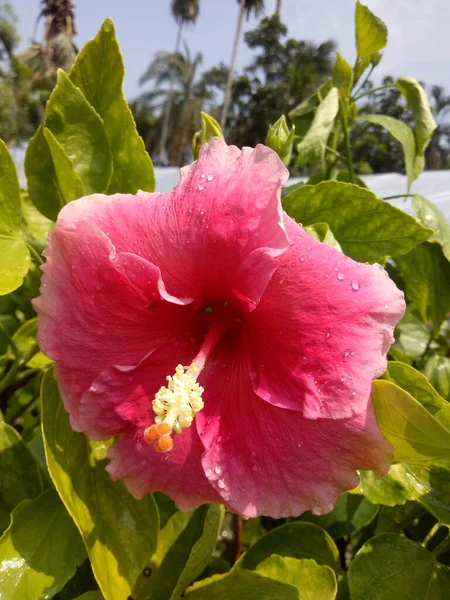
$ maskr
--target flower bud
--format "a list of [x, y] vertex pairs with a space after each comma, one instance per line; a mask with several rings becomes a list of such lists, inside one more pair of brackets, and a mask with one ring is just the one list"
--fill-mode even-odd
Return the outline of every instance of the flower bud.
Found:
[[276, 122], [275, 124], [270, 126], [266, 139], [266, 145], [276, 152], [285, 166], [288, 166], [291, 160], [292, 154], [292, 148], [295, 130], [295, 126], [294, 125], [290, 131], [284, 115], [282, 115]]
[[192, 151], [194, 160], [197, 160], [201, 146], [206, 143], [211, 141], [214, 137], [218, 137], [224, 139], [223, 131], [219, 123], [212, 117], [205, 112], [201, 112], [202, 120], [202, 128], [192, 136]]

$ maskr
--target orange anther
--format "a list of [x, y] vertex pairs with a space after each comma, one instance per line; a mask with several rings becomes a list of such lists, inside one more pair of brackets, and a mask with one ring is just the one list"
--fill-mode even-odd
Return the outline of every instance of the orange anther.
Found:
[[160, 437], [160, 435], [158, 432], [158, 426], [154, 424], [144, 430], [144, 437], [147, 442], [152, 443]]
[[158, 439], [155, 443], [155, 448], [158, 452], [163, 453], [171, 450], [173, 446], [173, 441], [171, 437], [167, 436], [163, 436]]
[[171, 433], [172, 429], [168, 423], [162, 422], [156, 426], [157, 434], [158, 432], [159, 436], [167, 435]]

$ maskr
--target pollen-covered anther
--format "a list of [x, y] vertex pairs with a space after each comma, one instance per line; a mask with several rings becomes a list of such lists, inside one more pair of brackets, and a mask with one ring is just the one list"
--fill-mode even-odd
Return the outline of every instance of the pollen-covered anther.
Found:
[[173, 376], [167, 376], [167, 386], [161, 387], [155, 396], [152, 404], [155, 415], [155, 424], [144, 430], [144, 438], [150, 443], [154, 443], [156, 451], [165, 452], [171, 450], [173, 443], [171, 436], [172, 432], [181, 433], [183, 429], [191, 426], [195, 416], [204, 406], [202, 398], [203, 388], [195, 381], [200, 371], [194, 362], [189, 367], [177, 366]]

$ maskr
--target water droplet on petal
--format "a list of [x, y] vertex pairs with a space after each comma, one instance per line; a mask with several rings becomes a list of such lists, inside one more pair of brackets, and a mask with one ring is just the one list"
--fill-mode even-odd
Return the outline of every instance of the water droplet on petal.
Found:
[[219, 479], [217, 484], [220, 489], [224, 489], [226, 487], [226, 483], [224, 479], [222, 478], [220, 479]]
[[207, 177], [207, 181], [210, 182], [214, 180], [214, 176], [212, 175], [208, 175]]
[[353, 397], [357, 394], [356, 393], [355, 391], [352, 391], [351, 394]]
[[207, 176], [203, 173], [201, 175], [202, 180], [203, 179]]
[[344, 361], [348, 360], [349, 356], [350, 356], [351, 352], [350, 350], [345, 350], [343, 357]]
[[334, 504], [331, 502], [330, 502], [327, 507], [329, 511], [332, 511], [334, 507]]
[[353, 280], [351, 283], [351, 287], [353, 291], [358, 291], [360, 287], [360, 285], [358, 281], [357, 280]]
[[345, 382], [345, 376], [343, 376], [340, 378], [341, 382]]
[[252, 471], [256, 471], [258, 470], [258, 466], [256, 464], [252, 464], [251, 467]]
[[326, 333], [325, 337], [327, 338], [325, 339], [329, 339], [332, 336], [334, 332], [333, 333], [333, 329], [329, 328]]
[[222, 472], [222, 467], [218, 465], [217, 464], [214, 468], [214, 472], [218, 475], [220, 475]]
[[321, 507], [317, 506], [314, 506], [312, 510], [312, 513], [319, 516], [320, 515], [322, 514], [322, 510]]
[[388, 309], [389, 308], [389, 304], [387, 302], [384, 306], [385, 309]]
[[207, 478], [211, 478], [213, 476], [213, 472], [212, 469], [208, 468], [205, 472], [205, 474]]
[[305, 261], [305, 257], [303, 256], [300, 257], [300, 262], [304, 262]]
[[341, 281], [345, 278], [344, 277], [343, 273], [340, 273], [340, 271], [337, 275], [337, 279]]
[[203, 185], [198, 185], [197, 189], [199, 190], [197, 191], [201, 191], [205, 189], [205, 186]]
[[356, 352], [355, 354], [355, 351], [351, 351], [350, 354], [350, 356], [355, 356]]
[[254, 450], [252, 450], [251, 453], [252, 456], [256, 456], [256, 451]]

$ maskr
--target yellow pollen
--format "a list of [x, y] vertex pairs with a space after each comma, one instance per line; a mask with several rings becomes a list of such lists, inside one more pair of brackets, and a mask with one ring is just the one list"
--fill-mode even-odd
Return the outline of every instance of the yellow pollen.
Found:
[[166, 452], [171, 450], [173, 443], [170, 437], [173, 432], [180, 434], [184, 428], [190, 427], [195, 416], [204, 406], [202, 398], [203, 389], [196, 381], [199, 371], [194, 361], [189, 367], [177, 366], [174, 375], [167, 377], [167, 385], [160, 388], [156, 394], [152, 404], [156, 422], [144, 431], [144, 436], [147, 442], [155, 444], [155, 449], [160, 452]]

